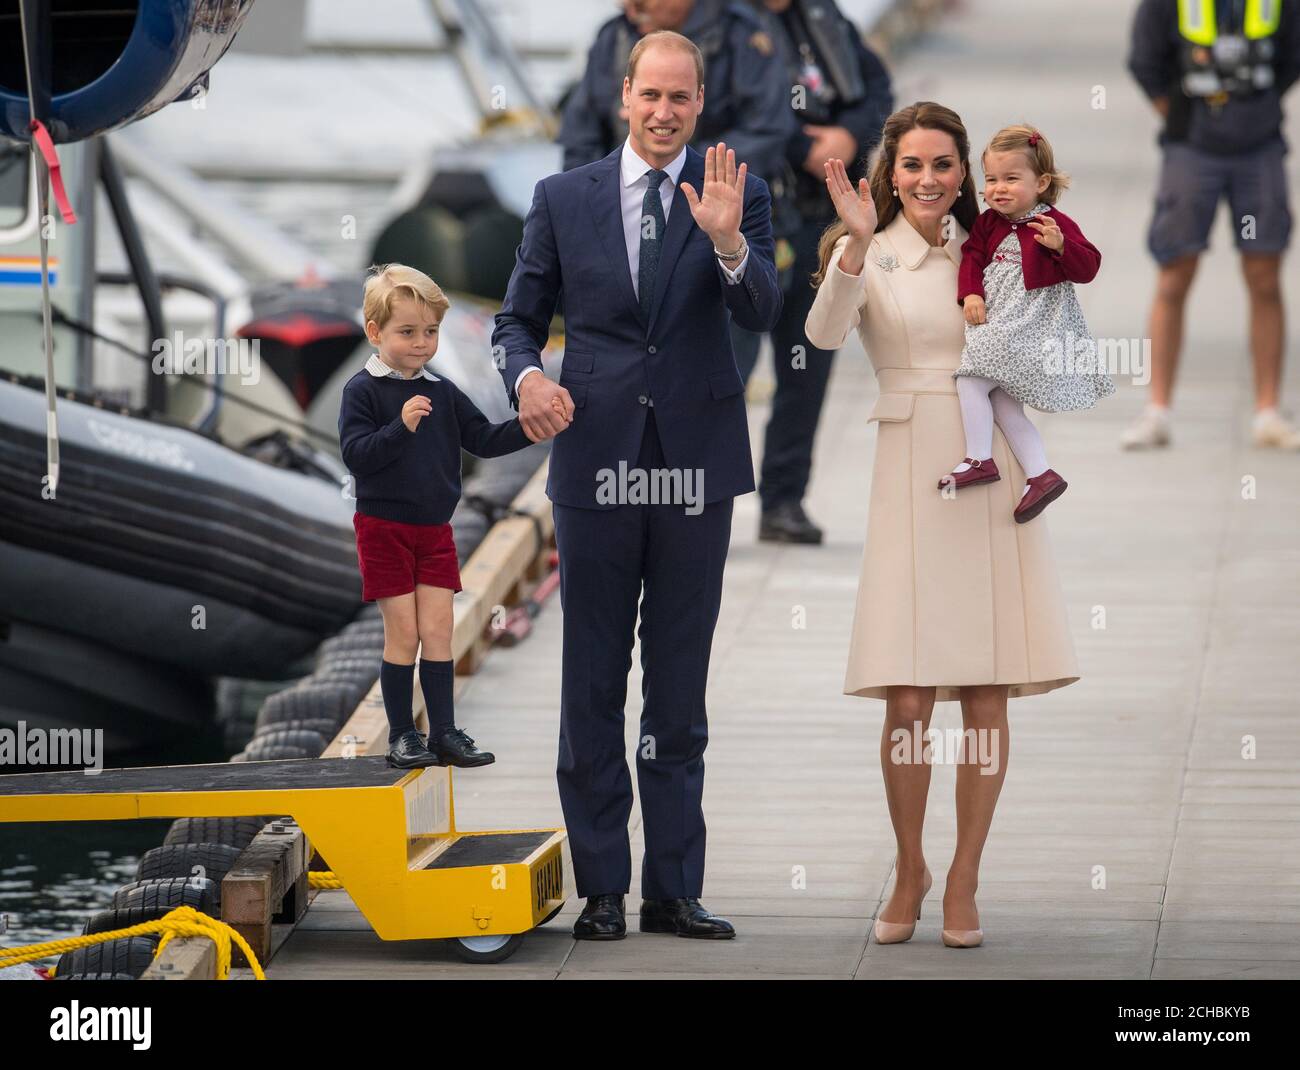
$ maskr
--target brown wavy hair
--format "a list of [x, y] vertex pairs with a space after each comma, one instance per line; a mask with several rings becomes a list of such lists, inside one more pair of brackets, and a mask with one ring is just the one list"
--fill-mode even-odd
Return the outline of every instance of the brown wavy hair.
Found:
[[[957, 112], [931, 101], [921, 101], [895, 111], [884, 123], [879, 149], [869, 175], [869, 184], [878, 219], [876, 233], [887, 226], [901, 211], [900, 202], [893, 196], [892, 176], [899, 142], [904, 134], [916, 128], [940, 130], [948, 133], [954, 140], [960, 162], [965, 167], [965, 174], [951, 214], [969, 232], [979, 212], [969, 159], [970, 138]], [[835, 243], [848, 232], [844, 224], [838, 217], [821, 236], [818, 248], [819, 269], [810, 278], [815, 288], [823, 281]]]
[[[1050, 178], [1048, 188], [1037, 198], [1046, 204], [1054, 205], [1062, 192], [1069, 187], [1070, 179], [1067, 173], [1056, 169], [1052, 147], [1046, 138], [1033, 126], [1026, 124], [1015, 124], [1001, 129], [990, 139], [981, 156], [982, 161], [988, 152], [1002, 152], [1017, 151], [1023, 153], [1036, 178], [1046, 175]], [[1030, 144], [1030, 137], [1036, 137], [1036, 144]]]

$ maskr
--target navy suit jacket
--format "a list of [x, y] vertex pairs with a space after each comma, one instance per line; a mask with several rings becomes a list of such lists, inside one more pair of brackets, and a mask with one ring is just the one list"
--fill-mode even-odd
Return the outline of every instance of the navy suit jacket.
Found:
[[651, 398], [665, 460], [671, 469], [703, 471], [703, 502], [712, 502], [755, 490], [743, 388], [730, 340], [730, 321], [755, 332], [770, 332], [780, 315], [782, 299], [774, 263], [770, 194], [762, 179], [747, 173], [741, 230], [750, 249], [741, 282], [728, 284], [709, 237], [695, 223], [680, 182], [702, 192], [704, 157], [689, 147], [669, 214], [649, 319], [644, 318], [633, 288], [625, 244], [620, 197], [620, 145], [604, 159], [542, 179], [537, 185], [503, 306], [494, 321], [493, 351], [513, 406], [519, 406], [513, 385], [525, 366], [538, 366], [558, 298], [563, 294], [565, 345], [560, 381], [576, 405], [573, 423], [554, 438], [547, 484], [548, 498], [561, 505], [595, 509], [616, 507], [596, 501], [601, 469], [618, 474], [620, 460], [630, 469], [636, 464]]

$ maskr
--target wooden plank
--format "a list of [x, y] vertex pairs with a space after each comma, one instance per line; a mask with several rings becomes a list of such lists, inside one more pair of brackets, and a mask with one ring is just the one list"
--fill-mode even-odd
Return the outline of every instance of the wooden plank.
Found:
[[173, 938], [138, 979], [143, 980], [215, 980], [217, 963], [216, 945], [212, 940], [202, 937]]
[[[461, 571], [463, 590], [455, 597], [452, 657], [458, 675], [457, 692], [464, 686], [463, 676], [474, 673], [491, 646], [487, 633], [495, 607], [508, 605], [512, 594], [524, 599], [545, 575], [545, 564], [554, 540], [552, 505], [545, 492], [549, 461], [542, 464], [512, 501], [512, 507], [528, 516], [509, 516], [494, 524]], [[380, 684], [378, 679], [320, 757], [337, 758], [382, 754], [386, 751], [388, 726]], [[427, 719], [421, 687], [416, 679], [412, 690], [415, 727], [427, 732]]]
[[[245, 849], [222, 881], [221, 919], [242, 935], [260, 962], [266, 964], [272, 951], [272, 921], [295, 924], [305, 911], [308, 903], [307, 865], [311, 855], [311, 848], [301, 828], [293, 820], [271, 822]], [[242, 950], [237, 945], [232, 948], [232, 966], [247, 966], [248, 962]]]

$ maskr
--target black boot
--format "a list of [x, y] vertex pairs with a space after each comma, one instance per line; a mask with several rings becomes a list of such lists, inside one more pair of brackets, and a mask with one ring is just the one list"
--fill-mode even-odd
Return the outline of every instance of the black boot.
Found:
[[759, 535], [759, 541], [807, 544], [820, 544], [823, 539], [823, 531], [812, 523], [804, 511], [801, 503], [792, 501], [782, 503], [762, 512]]

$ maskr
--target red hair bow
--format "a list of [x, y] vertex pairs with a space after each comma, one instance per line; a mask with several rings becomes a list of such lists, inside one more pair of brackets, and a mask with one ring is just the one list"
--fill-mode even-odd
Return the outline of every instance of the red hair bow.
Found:
[[1035, 146], [1038, 142], [1041, 136], [1036, 132], [1030, 135], [1028, 139], [1028, 144], [1031, 146]]

